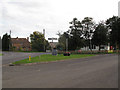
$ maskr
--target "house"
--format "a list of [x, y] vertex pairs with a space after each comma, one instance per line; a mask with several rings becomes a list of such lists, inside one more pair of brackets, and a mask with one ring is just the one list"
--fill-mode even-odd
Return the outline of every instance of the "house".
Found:
[[17, 38], [11, 38], [12, 49], [15, 51], [30, 51], [31, 49], [30, 42], [29, 41], [29, 37], [25, 38], [21, 38], [15, 37]]
[[[101, 50], [110, 50], [110, 46], [108, 45], [102, 45], [100, 46]], [[98, 51], [99, 50], [99, 46], [93, 45], [92, 45], [91, 49], [92, 47], [92, 51]], [[88, 46], [86, 47], [81, 48], [82, 51], [90, 51], [90, 47]]]
[[51, 42], [49, 43], [52, 49], [55, 48], [56, 48], [56, 47], [58, 43], [59, 42]]

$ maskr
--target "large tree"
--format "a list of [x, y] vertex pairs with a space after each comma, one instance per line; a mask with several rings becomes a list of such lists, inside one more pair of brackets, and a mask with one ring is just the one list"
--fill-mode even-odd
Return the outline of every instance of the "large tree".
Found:
[[60, 46], [58, 47], [62, 46], [65, 47], [66, 43], [66, 39], [68, 39], [68, 49], [70, 50], [74, 50], [79, 49], [84, 46], [88, 46], [90, 44], [88, 42], [90, 41], [88, 40], [91, 36], [92, 31], [91, 33], [92, 29], [93, 31], [93, 22], [91, 18], [87, 17], [82, 21], [82, 22], [77, 19], [78, 18], [73, 18], [73, 19], [70, 23], [70, 28], [69, 26], [70, 29], [62, 34], [61, 36], [59, 33], [59, 43], [62, 43], [58, 45]]
[[92, 17], [85, 17], [82, 21], [83, 32], [83, 36], [85, 39], [85, 45], [90, 47], [91, 51], [92, 50], [92, 46], [90, 45], [92, 45], [91, 41], [93, 33], [95, 28], [95, 24]]
[[[71, 26], [70, 27], [69, 34], [70, 32], [70, 38], [69, 43], [70, 45], [68, 46], [71, 46], [71, 50], [74, 50], [79, 48], [83, 46], [82, 39], [83, 39], [82, 35], [83, 37], [83, 28], [81, 23], [77, 18], [73, 18], [73, 21], [70, 22]], [[71, 41], [71, 42], [70, 43], [70, 41]]]
[[110, 32], [109, 37], [110, 35], [109, 40], [110, 38], [110, 44], [116, 48], [114, 49], [120, 48], [120, 34], [119, 36], [120, 32], [120, 18], [118, 16], [114, 16], [111, 18], [107, 19], [106, 23], [110, 31], [108, 32]]
[[85, 17], [82, 21], [83, 30], [84, 34], [84, 38], [87, 39], [93, 38], [92, 37], [93, 33], [95, 24], [93, 21], [93, 18], [89, 17]]
[[11, 46], [10, 40], [11, 42], [11, 36], [6, 33], [6, 34], [3, 35], [2, 40], [2, 50], [5, 51], [9, 51]]
[[43, 34], [37, 31], [33, 32], [33, 34], [30, 34], [31, 44], [33, 52], [34, 51], [45, 51], [45, 47], [47, 47], [49, 45], [47, 40], [45, 40], [45, 38]]
[[60, 50], [66, 50], [67, 46], [66, 48], [66, 39], [69, 39], [70, 38], [70, 34], [69, 36], [68, 32], [64, 32], [62, 35], [59, 31], [57, 35], [59, 36], [58, 42], [60, 43], [57, 45], [57, 49]]
[[94, 32], [94, 34], [92, 40], [93, 44], [99, 46], [99, 51], [101, 49], [100, 46], [102, 45], [106, 45], [108, 40], [108, 34], [107, 36], [108, 30], [105, 24], [101, 23], [99, 23]]

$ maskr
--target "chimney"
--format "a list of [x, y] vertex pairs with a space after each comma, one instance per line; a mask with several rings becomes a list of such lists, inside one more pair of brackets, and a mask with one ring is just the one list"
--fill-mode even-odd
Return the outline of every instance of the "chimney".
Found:
[[16, 40], [18, 40], [18, 37], [16, 37]]
[[29, 37], [27, 37], [28, 42], [29, 41]]

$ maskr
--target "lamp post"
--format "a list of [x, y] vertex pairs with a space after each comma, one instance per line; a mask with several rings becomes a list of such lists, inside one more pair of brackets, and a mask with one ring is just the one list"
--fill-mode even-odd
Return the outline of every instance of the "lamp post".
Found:
[[44, 52], [45, 50], [45, 29], [43, 29], [44, 41]]

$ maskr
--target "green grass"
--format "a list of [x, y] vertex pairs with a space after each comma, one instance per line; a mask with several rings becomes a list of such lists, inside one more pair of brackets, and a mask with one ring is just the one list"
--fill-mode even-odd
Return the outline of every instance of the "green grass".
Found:
[[33, 51], [13, 51], [15, 52], [19, 52], [30, 53], [43, 53], [45, 52]]
[[33, 57], [32, 57], [30, 62], [28, 58], [26, 59], [14, 62], [12, 63], [15, 64], [22, 64], [31, 63], [35, 63], [38, 62], [36, 63], [40, 62], [44, 62], [53, 61], [64, 60], [71, 59], [80, 58], [92, 56], [96, 56], [92, 54], [73, 54], [69, 56], [63, 56], [63, 54], [58, 54], [60, 55], [55, 56], [48, 54], [50, 55], [44, 55]]
[[0, 56], [4, 55], [0, 53]]

